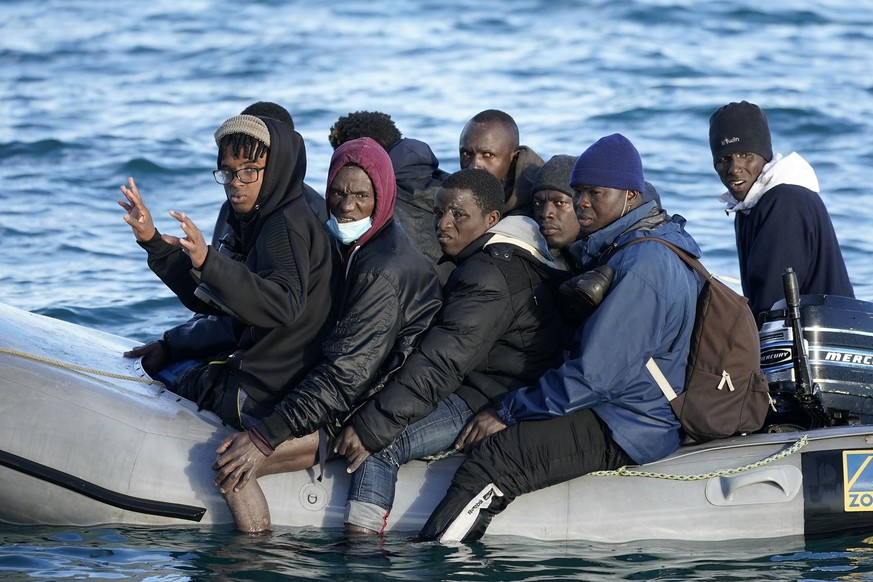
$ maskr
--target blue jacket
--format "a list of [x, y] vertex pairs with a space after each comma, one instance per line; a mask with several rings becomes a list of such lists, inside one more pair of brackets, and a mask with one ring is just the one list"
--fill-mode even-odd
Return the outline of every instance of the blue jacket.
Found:
[[[636, 462], [645, 463], [664, 457], [677, 449], [681, 441], [680, 425], [667, 400], [644, 365], [652, 356], [678, 394], [683, 388], [698, 294], [703, 285], [700, 279], [672, 250], [658, 243], [642, 243], [617, 251], [606, 262], [616, 273], [609, 293], [600, 305], [577, 330], [569, 356], [560, 368], [547, 371], [536, 385], [507, 393], [498, 414], [510, 425], [519, 420], [561, 416], [590, 407], [607, 426], [614, 441]], [[585, 270], [597, 266], [598, 258], [612, 247], [640, 237], [659, 237], [699, 257], [699, 246], [684, 229], [685, 219], [677, 215], [649, 229], [643, 220], [657, 213], [655, 202], [648, 202], [590, 237], [573, 244], [571, 250]]]

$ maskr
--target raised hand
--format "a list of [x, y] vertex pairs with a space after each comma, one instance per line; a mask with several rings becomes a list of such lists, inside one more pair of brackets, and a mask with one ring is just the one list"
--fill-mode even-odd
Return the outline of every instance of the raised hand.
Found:
[[179, 221], [182, 229], [186, 236], [178, 239], [178, 243], [182, 246], [184, 252], [189, 255], [193, 266], [198, 269], [201, 268], [206, 259], [208, 250], [208, 246], [201, 231], [186, 214], [170, 210], [169, 215]]
[[156, 231], [152, 217], [149, 210], [144, 203], [133, 178], [129, 177], [127, 186], [121, 184], [120, 189], [126, 200], [119, 200], [118, 204], [125, 209], [126, 213], [123, 218], [126, 223], [130, 225], [137, 241], [147, 241], [152, 239]]

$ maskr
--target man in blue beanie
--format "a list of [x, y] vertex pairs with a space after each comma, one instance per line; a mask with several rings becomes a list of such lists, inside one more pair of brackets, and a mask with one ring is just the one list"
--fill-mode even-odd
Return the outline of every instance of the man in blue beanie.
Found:
[[709, 137], [714, 167], [727, 191], [720, 196], [727, 214], [735, 213], [735, 233], [743, 291], [756, 317], [772, 308], [774, 303], [784, 297], [782, 274], [790, 266], [797, 274], [800, 294], [830, 294], [853, 297], [853, 291], [834, 228], [819, 193], [819, 183], [811, 166], [795, 151], [787, 156], [773, 154], [769, 126], [765, 114], [757, 105], [743, 101], [725, 105], [713, 113], [710, 119]]
[[[582, 237], [569, 248], [584, 271], [607, 264], [614, 273], [610, 291], [575, 332], [569, 355], [561, 367], [547, 371], [536, 384], [509, 392], [495, 409], [487, 409], [474, 416], [455, 444], [471, 453], [458, 470], [447, 493], [421, 531], [421, 538], [446, 542], [475, 540], [482, 536], [492, 517], [502, 511], [515, 497], [595, 471], [613, 469], [626, 464], [654, 462], [678, 449], [681, 439], [679, 422], [645, 364], [651, 357], [677, 392], [682, 391], [701, 280], [670, 248], [654, 242], [622, 246], [634, 240], [657, 238], [671, 243], [698, 258], [699, 246], [684, 229], [685, 220], [677, 214], [669, 218], [654, 200], [643, 201], [644, 180], [640, 156], [632, 143], [618, 133], [599, 139], [578, 158], [571, 175], [573, 201]], [[629, 322], [633, 322], [633, 333], [615, 333]], [[568, 283], [573, 288], [586, 277], [582, 274]]]

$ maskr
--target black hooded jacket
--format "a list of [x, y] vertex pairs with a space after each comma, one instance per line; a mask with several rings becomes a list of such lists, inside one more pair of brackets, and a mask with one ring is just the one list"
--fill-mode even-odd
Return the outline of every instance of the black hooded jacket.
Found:
[[557, 285], [564, 276], [543, 264], [519, 246], [504, 242], [487, 245], [493, 235], [489, 232], [467, 246], [455, 259], [458, 265], [445, 284], [443, 307], [416, 350], [383, 390], [374, 395], [350, 420], [365, 447], [372, 452], [380, 451], [390, 443], [411, 423], [427, 415], [449, 394], [456, 392], [474, 412], [495, 403], [508, 391], [535, 383], [546, 370], [560, 364], [563, 334], [562, 323], [558, 312]]
[[[223, 377], [225, 386], [241, 387], [258, 403], [268, 406], [276, 404], [289, 381], [299, 381], [320, 358], [322, 341], [333, 324], [333, 300], [339, 285], [340, 273], [327, 231], [310, 209], [303, 195], [303, 179], [306, 167], [305, 147], [301, 136], [269, 118], [261, 118], [269, 129], [271, 141], [268, 160], [258, 201], [247, 215], [230, 217], [229, 222], [240, 244], [234, 257], [224, 254], [211, 247], [200, 270], [193, 269], [189, 258], [180, 248], [164, 242], [158, 233], [149, 241], [140, 244], [148, 253], [149, 266], [189, 309], [197, 313], [219, 316], [198, 320], [198, 334], [188, 334], [189, 322], [165, 333], [171, 359], [177, 361], [190, 358], [226, 361]], [[206, 345], [197, 341], [205, 335], [212, 339]], [[204, 334], [203, 326], [209, 327], [211, 332]]]

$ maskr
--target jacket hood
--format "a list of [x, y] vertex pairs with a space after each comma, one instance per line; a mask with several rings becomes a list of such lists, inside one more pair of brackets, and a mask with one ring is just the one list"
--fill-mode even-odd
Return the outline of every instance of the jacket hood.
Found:
[[539, 170], [544, 164], [543, 159], [535, 152], [527, 146], [521, 145], [519, 149], [519, 153], [514, 164], [514, 172], [511, 177], [513, 189], [505, 200], [504, 215], [516, 209], [524, 209], [532, 204], [532, 186]]
[[270, 146], [261, 189], [254, 207], [244, 215], [234, 214], [228, 218], [228, 223], [240, 236], [242, 243], [242, 254], [246, 257], [267, 218], [275, 211], [289, 202], [303, 195], [303, 182], [306, 170], [306, 154], [304, 142], [301, 135], [284, 124], [268, 117], [259, 118], [266, 124], [270, 134]]
[[685, 219], [679, 215], [668, 216], [660, 209], [655, 201], [649, 201], [607, 226], [593, 233], [589, 237], [572, 243], [569, 248], [571, 255], [581, 265], [586, 266], [598, 260], [610, 249], [640, 237], [653, 236], [663, 239], [699, 258], [701, 254], [700, 248], [691, 236], [685, 232]]
[[761, 173], [743, 200], [738, 202], [728, 191], [720, 195], [720, 201], [726, 204], [725, 213], [736, 212], [753, 208], [764, 194], [779, 185], [786, 184], [800, 186], [817, 193], [820, 191], [819, 182], [811, 165], [801, 156], [795, 152], [784, 157], [778, 153], [762, 169]]
[[408, 138], [402, 138], [387, 150], [393, 166], [397, 183], [400, 188], [411, 190], [407, 185], [416, 185], [424, 183], [425, 188], [436, 176], [446, 173], [439, 170], [439, 161], [428, 144], [419, 140]]
[[344, 143], [335, 150], [331, 159], [326, 190], [326, 194], [336, 175], [341, 168], [347, 165], [355, 165], [362, 168], [373, 183], [375, 195], [375, 206], [372, 217], [372, 226], [353, 244], [353, 248], [362, 246], [384, 227], [393, 217], [396, 195], [396, 182], [392, 162], [387, 152], [376, 142], [372, 138], [362, 137]]
[[513, 214], [502, 219], [487, 232], [494, 234], [485, 245], [500, 243], [512, 244], [529, 252], [540, 262], [554, 268], [557, 268], [553, 258], [550, 253], [547, 242], [540, 232], [538, 224], [532, 218]]

